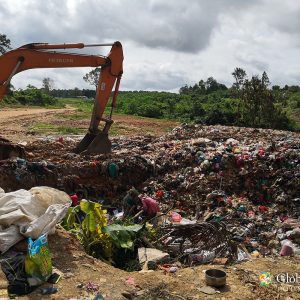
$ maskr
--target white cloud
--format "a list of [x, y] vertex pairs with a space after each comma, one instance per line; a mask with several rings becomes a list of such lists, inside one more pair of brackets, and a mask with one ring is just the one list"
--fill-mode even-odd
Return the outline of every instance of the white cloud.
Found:
[[[230, 85], [233, 81], [231, 74], [235, 66], [243, 67], [249, 75], [260, 74], [266, 70], [273, 84], [299, 84], [300, 76], [300, 63], [298, 59], [300, 52], [299, 36], [300, 16], [300, 2], [292, 0], [281, 1], [277, 0], [255, 0], [251, 1], [229, 0], [129, 0], [50, 0], [46, 1], [34, 0], [0, 0], [0, 30], [10, 38], [14, 47], [31, 42], [46, 42], [53, 43], [76, 42], [95, 43], [119, 40], [123, 43], [125, 60], [124, 65], [124, 73], [121, 88], [129, 90], [175, 90], [186, 84], [193, 84], [212, 75], [219, 81]], [[17, 87], [24, 87], [29, 84], [40, 86], [44, 77], [52, 77], [57, 88], [89, 88], [82, 78], [90, 69], [76, 69], [47, 70], [43, 69], [23, 72], [14, 77], [13, 84]]]

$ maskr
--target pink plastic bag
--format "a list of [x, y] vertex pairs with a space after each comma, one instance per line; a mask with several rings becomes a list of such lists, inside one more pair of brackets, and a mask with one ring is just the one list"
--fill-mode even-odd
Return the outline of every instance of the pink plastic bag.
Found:
[[171, 216], [173, 222], [179, 222], [177, 223], [181, 222], [182, 218], [182, 217], [179, 213], [175, 212], [173, 212]]

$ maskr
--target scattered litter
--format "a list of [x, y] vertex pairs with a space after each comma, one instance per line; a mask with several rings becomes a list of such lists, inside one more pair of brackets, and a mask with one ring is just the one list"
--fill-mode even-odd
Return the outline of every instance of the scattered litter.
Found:
[[[73, 155], [72, 150], [76, 141], [68, 138], [60, 138], [56, 141], [51, 139], [27, 144], [25, 149], [31, 155], [10, 158], [0, 162], [0, 185], [8, 191], [17, 190], [24, 186], [29, 187], [47, 184], [65, 191], [60, 199], [68, 199], [65, 201], [51, 202], [41, 208], [38, 204], [44, 203], [42, 196], [48, 192], [29, 191], [23, 190], [7, 193], [0, 189], [0, 251], [4, 252], [26, 236], [31, 236], [35, 239], [46, 233], [51, 233], [70, 205], [75, 209], [82, 199], [88, 199], [101, 204], [106, 209], [105, 222], [109, 223], [103, 233], [110, 233], [112, 238], [131, 249], [135, 249], [135, 239], [125, 242], [117, 236], [121, 224], [113, 222], [123, 222], [125, 217], [121, 203], [128, 190], [134, 187], [143, 199], [151, 199], [159, 205], [160, 215], [150, 221], [154, 224], [153, 239], [137, 246], [140, 265], [146, 273], [151, 268], [155, 269], [158, 262], [160, 269], [167, 273], [177, 273], [180, 267], [170, 262], [179, 261], [184, 266], [213, 263], [222, 265], [233, 262], [237, 263], [271, 255], [291, 256], [300, 253], [300, 187], [299, 182], [300, 166], [299, 135], [282, 131], [215, 126], [203, 126], [182, 124], [163, 137], [119, 137], [113, 139], [114, 150], [110, 155]], [[8, 232], [4, 221], [8, 204], [11, 199], [20, 199], [8, 205], [14, 208], [21, 204], [25, 211], [30, 211], [34, 216], [24, 216], [28, 219], [25, 225], [18, 222], [10, 224]], [[52, 215], [43, 221], [42, 216], [48, 213], [52, 204], [63, 207], [63, 212], [56, 218]], [[100, 285], [91, 282], [84, 286], [89, 292], [98, 292]], [[125, 283], [136, 286], [133, 277], [129, 277]], [[81, 264], [95, 271], [96, 267], [89, 264]], [[142, 224], [145, 220], [142, 215], [136, 220]], [[36, 201], [33, 205], [29, 203], [33, 197]], [[151, 257], [151, 251], [155, 252], [158, 256]], [[38, 214], [34, 213], [37, 208], [42, 212]], [[83, 213], [79, 218], [85, 218]]]
[[85, 289], [89, 292], [97, 292], [99, 290], [100, 286], [97, 284], [92, 282], [88, 282], [85, 286]]
[[41, 284], [42, 283], [48, 280], [52, 273], [52, 262], [51, 255], [48, 243], [47, 235], [43, 235], [34, 241], [30, 238], [28, 238], [28, 252], [25, 259], [25, 271], [29, 280], [31, 278]]
[[177, 266], [168, 264], [162, 264], [164, 265], [160, 265], [159, 264], [158, 269], [162, 270], [166, 273], [176, 273], [178, 269]]
[[98, 293], [97, 293], [93, 299], [94, 300], [104, 300], [104, 298], [102, 294]]
[[216, 269], [208, 269], [210, 270], [206, 270], [205, 274], [206, 284], [210, 286], [217, 287], [223, 287], [226, 283], [226, 279], [227, 275], [224, 271]]
[[135, 279], [132, 277], [128, 277], [125, 282], [130, 285], [135, 285]]

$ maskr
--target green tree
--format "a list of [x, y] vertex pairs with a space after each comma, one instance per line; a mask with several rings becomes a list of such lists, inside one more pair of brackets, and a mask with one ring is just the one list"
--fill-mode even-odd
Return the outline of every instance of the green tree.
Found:
[[54, 84], [54, 82], [51, 78], [47, 77], [43, 79], [42, 83], [42, 87], [45, 93], [50, 94], [50, 92], [53, 88]]
[[201, 79], [198, 84], [199, 86], [200, 92], [203, 96], [206, 92], [205, 82]]
[[240, 105], [239, 109], [240, 115], [240, 123], [243, 125], [254, 127], [288, 129], [289, 120], [288, 119], [280, 107], [275, 105], [276, 99], [273, 90], [269, 88], [270, 84], [270, 81], [266, 72], [263, 72], [262, 77], [254, 76], [249, 80], [246, 76], [246, 72], [240, 68], [236, 68], [232, 74], [236, 80], [234, 87], [240, 100]]
[[237, 67], [232, 74], [235, 79], [235, 83], [233, 85], [234, 88], [238, 90], [240, 89], [243, 84], [245, 79], [246, 79], [247, 73], [246, 75], [246, 71], [241, 68]]
[[98, 67], [94, 69], [88, 73], [84, 75], [83, 79], [88, 83], [93, 86], [97, 87], [100, 75], [101, 69], [102, 68]]
[[23, 105], [31, 105], [42, 106], [53, 105], [57, 104], [57, 99], [45, 93], [42, 89], [38, 89], [31, 85], [28, 85], [26, 89], [24, 90], [20, 90], [13, 92], [12, 98], [17, 102]]
[[74, 96], [77, 97], [82, 96], [82, 91], [77, 87], [75, 87], [74, 90]]
[[182, 94], [188, 94], [189, 92], [189, 87], [186, 85], [184, 86], [179, 89], [179, 93]]
[[205, 84], [207, 93], [209, 93], [217, 91], [219, 86], [218, 82], [213, 77], [209, 77], [208, 79], [207, 77], [207, 80]]
[[1, 34], [0, 32], [0, 53], [3, 54], [9, 50], [11, 49], [11, 44], [10, 44], [11, 42], [10, 41], [5, 34]]

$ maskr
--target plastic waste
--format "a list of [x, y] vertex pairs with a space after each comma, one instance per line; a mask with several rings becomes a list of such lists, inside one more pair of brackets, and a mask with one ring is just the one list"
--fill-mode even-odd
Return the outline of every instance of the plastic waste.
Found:
[[177, 267], [173, 266], [171, 268], [170, 266], [169, 272], [172, 273], [176, 273], [177, 271]]
[[25, 271], [28, 277], [32, 278], [37, 280], [36, 283], [40, 282], [40, 283], [44, 282], [48, 280], [52, 273], [52, 263], [50, 250], [48, 244], [47, 235], [43, 235], [34, 241], [30, 238], [28, 238], [28, 252], [25, 259]]
[[256, 250], [252, 252], [251, 255], [252, 257], [257, 258], [260, 256], [260, 253]]
[[182, 219], [182, 217], [179, 213], [175, 212], [173, 212], [171, 216], [173, 222], [178, 223], [180, 223]]
[[72, 201], [72, 206], [77, 206], [79, 203], [78, 198], [79, 197], [75, 194], [71, 195], [70, 197]]
[[251, 255], [239, 247], [238, 246], [237, 253], [237, 261], [240, 262], [242, 261], [251, 259]]
[[94, 300], [104, 300], [104, 298], [102, 294], [98, 293], [97, 293], [93, 299]]
[[285, 240], [280, 243], [282, 243], [282, 247], [280, 252], [280, 256], [293, 256], [294, 254], [293, 244], [292, 242], [288, 240]]
[[[188, 259], [189, 257], [189, 262], [192, 264], [203, 264], [211, 262], [215, 257], [216, 256], [215, 251], [210, 251], [204, 250], [199, 253], [193, 253], [189, 254]], [[188, 248], [187, 252], [189, 250]]]
[[54, 287], [49, 287], [45, 288], [41, 288], [40, 291], [42, 295], [47, 295], [57, 293], [58, 289]]

